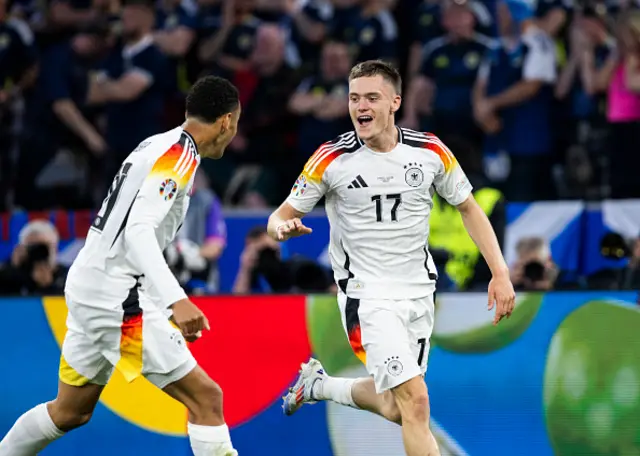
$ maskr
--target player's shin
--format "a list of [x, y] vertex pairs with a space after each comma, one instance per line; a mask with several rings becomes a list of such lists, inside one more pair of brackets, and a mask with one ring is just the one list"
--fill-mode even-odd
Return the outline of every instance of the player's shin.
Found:
[[237, 452], [233, 448], [231, 441], [229, 430], [226, 424], [215, 426], [196, 425], [188, 422], [188, 432], [191, 446], [194, 456], [236, 456]]
[[52, 442], [62, 436], [64, 432], [57, 428], [48, 412], [46, 404], [40, 404], [27, 412], [21, 416], [0, 443], [0, 456], [33, 456], [42, 450]]

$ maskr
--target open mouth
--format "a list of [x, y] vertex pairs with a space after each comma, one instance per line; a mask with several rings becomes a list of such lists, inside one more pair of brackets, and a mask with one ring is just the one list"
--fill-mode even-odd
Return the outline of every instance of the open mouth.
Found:
[[360, 126], [366, 126], [370, 124], [373, 120], [372, 116], [366, 115], [360, 115], [362, 116], [358, 116], [357, 120]]

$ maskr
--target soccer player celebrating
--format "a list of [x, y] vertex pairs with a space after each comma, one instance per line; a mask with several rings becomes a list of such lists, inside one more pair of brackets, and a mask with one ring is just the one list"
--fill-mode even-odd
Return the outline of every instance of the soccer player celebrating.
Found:
[[512, 313], [515, 301], [515, 293], [495, 234], [486, 216], [473, 197], [471, 185], [450, 150], [434, 135], [397, 127], [393, 118], [401, 105], [401, 79], [396, 69], [382, 61], [366, 61], [354, 66], [349, 77], [349, 108], [354, 130], [322, 145], [309, 159], [286, 201], [269, 217], [268, 230], [272, 238], [282, 241], [312, 232], [300, 220], [324, 195], [331, 228], [329, 252], [338, 288], [338, 302], [348, 339], [355, 353], [365, 364], [370, 377], [357, 379], [329, 377], [318, 360], [312, 359], [303, 365], [298, 380], [284, 399], [284, 412], [290, 416], [305, 403], [327, 400], [376, 413], [402, 426], [404, 443], [408, 456], [428, 456], [441, 455], [429, 427], [429, 402], [425, 380], [430, 338], [434, 323], [434, 293], [437, 276], [435, 266], [427, 247], [433, 188], [460, 212], [466, 227], [491, 269], [493, 277], [489, 285], [489, 309], [496, 307], [494, 324]]
[[[184, 342], [200, 337], [202, 330], [209, 329], [207, 318], [187, 297], [163, 258], [163, 250], [172, 241], [185, 217], [195, 174], [202, 157], [219, 159], [236, 133], [240, 109], [237, 89], [225, 79], [207, 76], [195, 83], [188, 95], [186, 103], [186, 120], [182, 126], [146, 139], [124, 161], [87, 236], [86, 243], [70, 269], [65, 289], [68, 311], [68, 330], [63, 344], [60, 364], [58, 394], [55, 400], [39, 405], [22, 415], [0, 443], [0, 456], [33, 456], [64, 434], [88, 422], [101, 394], [115, 367], [130, 381], [143, 376], [170, 396], [184, 404], [189, 412], [188, 432], [194, 456], [235, 456], [228, 428], [224, 421], [222, 409], [222, 390], [198, 365]], [[170, 313], [179, 330], [172, 326], [168, 318]]]

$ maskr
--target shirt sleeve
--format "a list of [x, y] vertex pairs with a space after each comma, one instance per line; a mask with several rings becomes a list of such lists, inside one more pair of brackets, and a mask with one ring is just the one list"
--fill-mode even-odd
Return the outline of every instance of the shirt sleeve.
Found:
[[163, 307], [168, 307], [187, 296], [167, 264], [157, 239], [155, 230], [159, 227], [180, 195], [184, 193], [188, 184], [198, 165], [197, 157], [191, 147], [174, 144], [171, 148], [156, 160], [149, 174], [144, 181], [132, 206], [125, 230], [124, 239], [128, 250], [135, 265], [157, 291]]
[[327, 168], [341, 153], [339, 149], [334, 146], [333, 142], [328, 142], [319, 147], [307, 162], [302, 172], [295, 182], [286, 201], [295, 209], [305, 214], [311, 211], [327, 192], [329, 187]]
[[427, 134], [428, 140], [428, 148], [438, 155], [443, 165], [434, 180], [434, 185], [438, 194], [454, 207], [464, 202], [470, 195], [473, 189], [467, 177], [449, 148], [438, 138], [435, 135]]
[[541, 31], [537, 31], [525, 37], [526, 42], [528, 46], [528, 51], [524, 59], [523, 66], [523, 79], [527, 81], [541, 81], [547, 83], [553, 83], [556, 79], [555, 45], [548, 35]]

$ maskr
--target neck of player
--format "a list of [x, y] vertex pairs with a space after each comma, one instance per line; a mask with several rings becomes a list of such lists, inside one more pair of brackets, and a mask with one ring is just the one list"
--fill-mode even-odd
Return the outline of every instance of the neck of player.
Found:
[[393, 122], [390, 122], [387, 128], [377, 135], [368, 139], [364, 140], [365, 145], [374, 152], [389, 152], [393, 150], [398, 143], [398, 131]]

